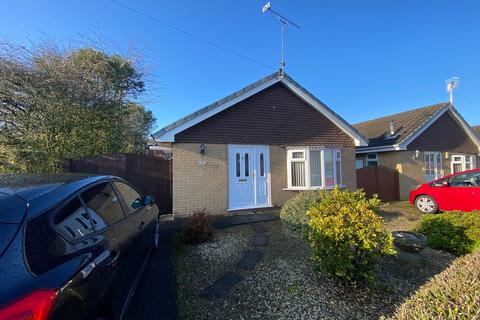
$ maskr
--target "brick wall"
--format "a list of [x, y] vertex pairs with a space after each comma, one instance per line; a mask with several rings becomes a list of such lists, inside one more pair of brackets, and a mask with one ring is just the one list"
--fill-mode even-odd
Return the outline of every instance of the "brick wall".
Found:
[[357, 186], [356, 176], [355, 161], [355, 148], [351, 147], [342, 148], [342, 175], [343, 183], [350, 191], [356, 190]]
[[[206, 144], [206, 153], [203, 158], [200, 154], [200, 144], [196, 143], [183, 143], [181, 144], [174, 144], [173, 149], [173, 214], [189, 214], [196, 209], [205, 208], [211, 213], [225, 213], [228, 206], [228, 184], [227, 155], [228, 149], [226, 144]], [[199, 164], [199, 161], [205, 161], [205, 164]]]

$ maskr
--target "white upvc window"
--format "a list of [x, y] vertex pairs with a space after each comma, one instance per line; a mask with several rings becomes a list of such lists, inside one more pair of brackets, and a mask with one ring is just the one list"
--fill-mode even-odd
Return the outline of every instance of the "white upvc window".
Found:
[[374, 154], [367, 154], [366, 157], [366, 166], [377, 166], [379, 163], [378, 158], [378, 154], [376, 153], [372, 153]]
[[316, 147], [306, 147], [304, 148], [292, 148], [287, 150], [287, 162], [288, 184], [288, 189], [297, 190], [302, 190], [326, 188], [332, 188], [337, 185], [342, 185], [341, 156], [341, 151], [337, 149], [333, 149]]
[[456, 173], [476, 168], [476, 157], [473, 155], [452, 155], [451, 167], [452, 173]]

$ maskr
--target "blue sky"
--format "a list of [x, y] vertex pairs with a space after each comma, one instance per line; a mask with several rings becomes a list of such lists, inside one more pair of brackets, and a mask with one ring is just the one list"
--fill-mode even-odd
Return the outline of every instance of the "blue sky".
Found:
[[[480, 124], [480, 42], [479, 1], [427, 0], [302, 1], [272, 0], [272, 7], [292, 19], [301, 26], [300, 30], [287, 29], [286, 56], [286, 70], [288, 74], [351, 123], [448, 100], [444, 81], [453, 75], [461, 77], [460, 85], [455, 94], [455, 104], [470, 124]], [[159, 128], [195, 110], [219, 99], [274, 71], [238, 57], [182, 34], [106, 0], [45, 0], [4, 1], [0, 15], [0, 37], [23, 43], [47, 36], [58, 42], [67, 43], [78, 38], [79, 33], [94, 38], [98, 33], [122, 53], [132, 43], [143, 56], [148, 70], [147, 94], [140, 100], [155, 114]], [[271, 17], [260, 12], [265, 0], [210, 1], [116, 0], [180, 28], [276, 68], [280, 54], [280, 40], [279, 27]]]

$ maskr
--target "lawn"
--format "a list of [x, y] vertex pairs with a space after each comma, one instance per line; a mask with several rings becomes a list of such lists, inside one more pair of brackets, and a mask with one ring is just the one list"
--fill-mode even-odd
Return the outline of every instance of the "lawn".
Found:
[[[396, 307], [433, 276], [446, 268], [455, 257], [442, 252], [426, 249], [421, 253], [429, 262], [422, 268], [412, 268], [401, 263], [394, 258], [384, 259], [381, 265], [380, 279], [382, 289], [375, 293], [343, 284], [331, 276], [322, 272], [315, 272], [309, 260], [309, 247], [301, 237], [287, 229], [278, 221], [263, 223], [266, 245], [254, 246], [259, 230], [252, 225], [243, 225], [217, 231], [213, 241], [195, 246], [183, 244], [179, 234], [174, 240], [176, 269], [178, 289], [178, 306], [181, 319], [354, 319], [377, 319], [382, 316], [391, 317]], [[386, 219], [389, 230], [410, 229], [421, 216], [403, 203], [395, 203], [382, 209], [382, 214]], [[240, 262], [245, 253], [256, 253], [250, 256], [258, 260], [253, 268], [245, 268]], [[219, 281], [224, 284], [223, 290], [217, 290]]]

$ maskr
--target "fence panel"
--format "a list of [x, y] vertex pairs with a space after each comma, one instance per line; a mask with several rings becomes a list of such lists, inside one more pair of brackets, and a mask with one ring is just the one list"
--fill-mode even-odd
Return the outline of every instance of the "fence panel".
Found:
[[110, 175], [118, 176], [128, 181], [137, 188], [144, 194], [154, 195], [161, 214], [167, 214], [172, 212], [172, 171], [171, 160], [168, 160], [150, 155], [138, 154], [123, 154], [101, 155], [88, 158], [67, 161], [64, 166], [65, 171], [71, 172]]

